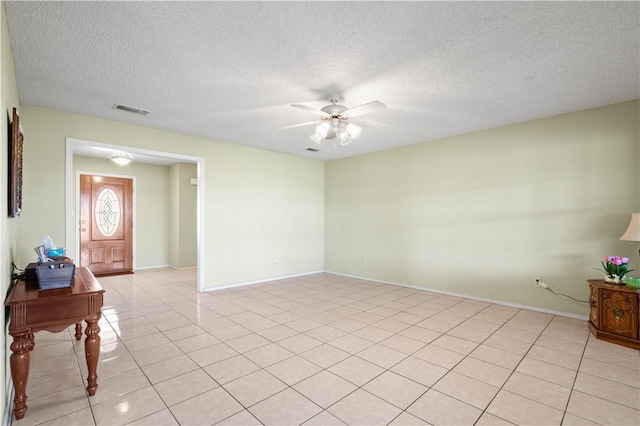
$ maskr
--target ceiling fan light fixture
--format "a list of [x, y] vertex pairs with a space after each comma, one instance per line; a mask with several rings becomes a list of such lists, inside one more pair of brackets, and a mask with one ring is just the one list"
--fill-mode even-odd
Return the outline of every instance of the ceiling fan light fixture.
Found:
[[319, 144], [324, 140], [330, 140], [340, 138], [340, 145], [348, 145], [354, 139], [360, 136], [361, 132], [361, 128], [358, 126], [345, 120], [335, 117], [333, 117], [329, 122], [325, 121], [316, 126], [315, 133], [309, 137], [314, 143]]
[[[310, 135], [311, 140], [318, 144], [325, 140], [339, 139], [342, 145], [347, 145], [360, 136], [362, 131], [362, 128], [350, 122], [350, 119], [377, 111], [386, 108], [385, 104], [379, 101], [374, 101], [350, 108], [336, 103], [343, 98], [337, 94], [330, 94], [327, 99], [332, 103], [318, 110], [305, 105], [295, 104], [290, 106], [319, 115], [322, 121], [316, 126], [314, 134]], [[285, 127], [289, 128], [314, 124], [312, 122]]]
[[352, 138], [348, 132], [344, 132], [340, 134], [340, 140], [341, 140], [340, 144], [344, 146], [348, 145], [352, 140]]
[[362, 129], [358, 126], [353, 124], [354, 123], [349, 123], [346, 127], [346, 132], [348, 132], [352, 140], [358, 138], [361, 134]]
[[325, 138], [327, 135], [330, 129], [330, 127], [329, 123], [325, 122], [323, 122], [316, 127], [316, 131], [315, 134], [320, 138]]
[[125, 152], [121, 151], [117, 151], [112, 154], [112, 155], [108, 157], [110, 161], [111, 161], [118, 165], [123, 166], [129, 164], [132, 160], [133, 162], [133, 157], [129, 154]]

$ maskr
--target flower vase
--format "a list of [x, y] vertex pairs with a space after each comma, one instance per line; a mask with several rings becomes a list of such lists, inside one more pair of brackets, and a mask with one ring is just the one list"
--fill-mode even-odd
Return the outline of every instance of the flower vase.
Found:
[[616, 275], [605, 275], [604, 281], [608, 283], [617, 284], [623, 284], [623, 281]]

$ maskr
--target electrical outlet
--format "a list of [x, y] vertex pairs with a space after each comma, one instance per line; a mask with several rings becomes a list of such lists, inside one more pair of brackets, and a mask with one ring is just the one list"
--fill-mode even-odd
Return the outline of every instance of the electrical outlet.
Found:
[[278, 264], [279, 263], [279, 259], [277, 258], [278, 257], [274, 258], [274, 264]]

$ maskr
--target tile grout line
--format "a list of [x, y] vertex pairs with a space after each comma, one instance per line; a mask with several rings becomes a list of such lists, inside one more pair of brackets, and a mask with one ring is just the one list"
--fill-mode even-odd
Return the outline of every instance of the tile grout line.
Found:
[[[553, 315], [549, 321], [545, 326], [538, 336], [531, 344], [529, 348], [507, 378], [496, 394], [492, 399], [487, 406], [488, 408], [500, 391], [504, 390], [506, 392], [515, 393], [508, 390], [504, 389], [504, 385], [506, 384], [516, 371], [518, 367], [525, 359], [527, 355], [535, 345], [535, 344], [543, 334], [544, 332], [549, 326], [557, 316]], [[560, 411], [559, 409], [550, 406], [539, 401], [537, 401], [522, 395], [516, 394], [521, 397], [540, 404], [545, 405], [556, 410]], [[563, 420], [566, 413], [566, 408], [562, 412], [562, 416], [560, 424], [562, 424], [562, 420]], [[529, 376], [535, 378], [539, 380], [548, 381], [533, 376]], [[573, 388], [569, 388], [570, 394], [573, 390]], [[577, 369], [576, 371], [576, 378], [577, 376]], [[569, 398], [567, 402], [568, 405]], [[585, 346], [586, 348], [586, 341]], [[523, 374], [527, 373], [520, 373]]]
[[[115, 332], [118, 339], [122, 344], [126, 350], [129, 355], [135, 363], [138, 368], [145, 377], [156, 394], [164, 404], [165, 408], [162, 409], [150, 414], [148, 414], [140, 418], [132, 420], [132, 422], [139, 420], [148, 416], [164, 410], [167, 409], [173, 418], [177, 421], [177, 420], [162, 397], [158, 392], [155, 387], [155, 386], [151, 381], [143, 369], [143, 368], [139, 363], [137, 359], [136, 359], [124, 340], [123, 341], [118, 332]], [[144, 313], [139, 311], [134, 305], [132, 310], [139, 312], [142, 317], [143, 317], [153, 325], [157, 329], [153, 323], [148, 319]], [[115, 331], [112, 324], [110, 320], [105, 316], [105, 320], [108, 322], [111, 329]], [[168, 338], [163, 332], [163, 331], [158, 329], [159, 333]], [[94, 416], [94, 422], [97, 426], [97, 423]], [[166, 305], [164, 302], [160, 301], [162, 305]], [[175, 311], [167, 305], [173, 312], [178, 312]], [[106, 400], [101, 402], [101, 404], [109, 400]], [[94, 405], [90, 404], [92, 408], [93, 413], [93, 406]], [[116, 291], [117, 293], [121, 295], [122, 294]], [[163, 283], [157, 283], [161, 285]], [[141, 337], [146, 337], [144, 336], [138, 336]], [[144, 349], [149, 349], [148, 347]], [[126, 298], [123, 299], [127, 300]], [[183, 373], [186, 374], [188, 373]]]
[[[267, 374], [271, 374], [265, 369], [267, 368], [263, 367], [262, 370], [266, 372]], [[389, 337], [392, 337], [398, 334], [400, 332], [397, 332], [393, 335]], [[298, 335], [303, 334], [305, 333], [303, 332], [299, 332]], [[244, 407], [245, 406], [241, 404], [241, 406], [243, 406], [246, 410], [249, 407]], [[241, 326], [243, 325], [241, 324], [240, 324], [235, 321], [234, 321], [237, 324]], [[357, 354], [351, 354], [351, 356], [357, 356]], [[408, 326], [403, 329], [403, 330], [409, 327], [411, 325], [406, 325]], [[358, 388], [355, 389], [361, 389], [363, 385]], [[389, 371], [389, 369], [387, 369], [382, 372], [386, 371]], [[224, 388], [223, 385], [222, 385], [218, 383], [218, 384]], [[231, 350], [232, 348], [235, 352], [235, 349], [231, 347]], [[277, 345], [277, 343], [272, 341], [272, 343], [276, 343]], [[415, 352], [414, 350], [414, 354], [417, 350], [419, 350], [418, 348]], [[291, 388], [291, 386], [288, 386], [288, 388]], [[282, 360], [278, 362], [284, 361], [285, 360]], [[459, 303], [463, 302], [461, 301], [459, 302], [457, 303]], [[367, 324], [369, 325], [374, 325], [372, 324]], [[245, 354], [241, 353], [239, 353], [243, 355]], [[296, 354], [294, 356], [298, 355], [300, 354]], [[366, 327], [368, 325], [366, 324], [365, 324]], [[407, 356], [411, 356], [409, 355], [411, 354], [407, 355]], [[374, 379], [372, 377], [372, 379], [370, 381]], [[256, 404], [258, 403], [260, 402], [256, 402]], [[228, 345], [225, 346], [229, 347]], [[201, 369], [203, 368], [201, 367], [200, 367]], [[294, 389], [293, 389], [294, 391], [296, 390]], [[401, 411], [404, 412], [404, 411], [405, 410]], [[257, 332], [252, 332], [255, 333]], [[224, 343], [226, 342], [221, 342]], [[256, 349], [258, 348], [253, 348]], [[232, 301], [231, 303], [233, 303]], [[455, 306], [454, 304], [453, 306]], [[253, 312], [252, 310], [251, 312]], [[231, 320], [233, 321], [233, 319]], [[278, 346], [280, 346], [279, 344]], [[364, 348], [363, 350], [365, 350]], [[362, 352], [361, 350], [360, 352]], [[288, 357], [287, 359], [289, 359]], [[338, 402], [337, 400], [336, 402]], [[322, 408], [321, 406], [320, 408]], [[188, 354], [187, 355], [188, 357]], [[206, 371], [205, 372], [206, 374]], [[217, 381], [216, 382], [217, 384]], [[354, 391], [355, 393], [355, 390]]]
[[[243, 293], [249, 293], [250, 292], [236, 291], [236, 292], [228, 292], [237, 294], [237, 297], [220, 299], [222, 301], [244, 310], [244, 312], [252, 312], [260, 317], [255, 320], [261, 320], [264, 319], [272, 321], [277, 324], [254, 332], [254, 329], [247, 329], [249, 332], [246, 336], [255, 335], [262, 337], [271, 343], [269, 343], [246, 351], [240, 352], [236, 350], [226, 342], [245, 336], [239, 336], [232, 339], [222, 340], [217, 338], [206, 329], [203, 328], [190, 317], [185, 315], [186, 314], [179, 310], [177, 310], [165, 302], [166, 299], [166, 295], [161, 298], [153, 298], [170, 310], [168, 312], [174, 312], [187, 321], [189, 324], [184, 326], [196, 326], [203, 332], [196, 335], [205, 334], [212, 336], [218, 343], [214, 344], [223, 344], [235, 353], [234, 357], [240, 355], [246, 360], [254, 362], [245, 356], [245, 353], [271, 344], [274, 344], [280, 348], [288, 350], [287, 348], [280, 345], [280, 342], [290, 337], [303, 336], [312, 338], [321, 343], [318, 345], [301, 352], [289, 351], [292, 352], [292, 355], [269, 365], [263, 367], [261, 365], [259, 370], [256, 371], [262, 371], [270, 375], [285, 385], [285, 388], [276, 393], [268, 396], [248, 407], [246, 407], [235, 398], [225, 387], [216, 380], [204, 369], [206, 366], [200, 366], [196, 361], [197, 368], [191, 371], [201, 370], [228, 394], [245, 410], [250, 413], [249, 408], [271, 397], [291, 388], [295, 392], [318, 407], [321, 411], [310, 418], [326, 411], [328, 412], [328, 409], [348, 396], [361, 389], [369, 394], [379, 398], [402, 411], [392, 421], [407, 411], [380, 397], [364, 389], [363, 387], [381, 375], [387, 372], [392, 372], [391, 369], [416, 353], [446, 335], [474, 343], [476, 348], [485, 343], [491, 337], [500, 330], [507, 326], [509, 321], [525, 310], [519, 309], [509, 317], [510, 318], [502, 322], [500, 326], [490, 334], [481, 342], [472, 341], [449, 334], [448, 333], [493, 306], [498, 306], [491, 303], [489, 304], [479, 311], [476, 312], [471, 316], [454, 325], [445, 332], [435, 331], [441, 335], [426, 343], [424, 341], [399, 334], [412, 327], [421, 327], [417, 325], [417, 323], [408, 323], [403, 321], [395, 320], [405, 324], [405, 327], [378, 342], [361, 337], [353, 333], [365, 328], [375, 326], [376, 323], [387, 320], [401, 313], [421, 316], [420, 314], [415, 314], [407, 311], [413, 309], [436, 298], [430, 299], [414, 305], [405, 304], [408, 306], [401, 310], [397, 310], [397, 312], [374, 322], [366, 322], [361, 328], [347, 332], [343, 336], [351, 335], [365, 340], [372, 344], [353, 353], [347, 351], [349, 355], [343, 360], [326, 367], [324, 367], [312, 361], [308, 360], [304, 356], [300, 355], [321, 346], [325, 345], [341, 350], [344, 349], [331, 345], [331, 342], [341, 337], [331, 339], [328, 341], [313, 338], [306, 333], [325, 326], [335, 328], [330, 325], [343, 319], [348, 319], [359, 314], [366, 313], [377, 308], [385, 306], [388, 304], [399, 303], [401, 299], [411, 296], [411, 294], [405, 296], [392, 297], [387, 297], [386, 301], [382, 303], [378, 303], [381, 299], [384, 299], [383, 295], [392, 296], [392, 294], [395, 291], [390, 289], [383, 292], [375, 292], [365, 298], [353, 299], [353, 300], [345, 303], [332, 302], [336, 298], [346, 298], [351, 299], [354, 294], [357, 294], [358, 292], [342, 292], [338, 291], [343, 286], [338, 282], [328, 282], [323, 280], [301, 280], [310, 284], [303, 286], [304, 289], [302, 291], [296, 293], [304, 297], [288, 299], [289, 302], [297, 302], [300, 300], [308, 299], [309, 297], [319, 296], [320, 294], [326, 294], [327, 297], [319, 297], [319, 301], [317, 303], [304, 304], [293, 309], [285, 309], [284, 311], [308, 320], [314, 321], [314, 316], [328, 312], [334, 309], [350, 307], [351, 304], [366, 302], [367, 299], [376, 299], [376, 305], [366, 309], [357, 309], [359, 312], [357, 312], [347, 316], [341, 316], [334, 322], [320, 322], [316, 321], [319, 324], [318, 326], [304, 331], [294, 330], [297, 333], [284, 339], [268, 338], [259, 333], [265, 330], [279, 326], [288, 327], [287, 324], [288, 322], [281, 323], [281, 322], [270, 320], [271, 315], [255, 312], [255, 310], [266, 309], [267, 307], [260, 307], [259, 305], [260, 300], [250, 297], [249, 299], [254, 299], [257, 302], [257, 304], [252, 303], [250, 307], [246, 308], [241, 305], [243, 301], [246, 301], [247, 295]], [[330, 405], [326, 409], [320, 406], [292, 387], [298, 383], [305, 380], [323, 371], [326, 371], [332, 374], [328, 369], [341, 362], [350, 358], [356, 358], [367, 362], [382, 368], [382, 371], [361, 385], [356, 385], [356, 388], [351, 392]], [[404, 350], [400, 351], [405, 356], [388, 368], [362, 358], [358, 355], [372, 347], [377, 345], [381, 345], [385, 341], [399, 335], [423, 344], [417, 349], [408, 354]], [[276, 376], [272, 374], [266, 369], [274, 365], [294, 357], [300, 357], [315, 365], [317, 365], [321, 370], [291, 385], [284, 382]], [[500, 391], [505, 390], [504, 386], [516, 371], [518, 367], [525, 359], [536, 343], [553, 322], [557, 316], [554, 314], [531, 344], [514, 368], [512, 368], [510, 373], [498, 390], [497, 394], [492, 398], [480, 415], [480, 418], [486, 412], [486, 409], [492, 402]], [[167, 408], [175, 420], [175, 417], [155, 388], [155, 385], [150, 380], [124, 341], [120, 338], [120, 335], [116, 333], [117, 339], [125, 346], [127, 352], [133, 359], [136, 365], [143, 373], [168, 411]], [[447, 372], [430, 386], [427, 389], [411, 403], [407, 407], [408, 408], [443, 379], [444, 377], [463, 361], [469, 358], [473, 358], [471, 355], [475, 349], [470, 352], [465, 354], [460, 354], [465, 356], [453, 366], [447, 369]], [[160, 330], [157, 331], [170, 341], [173, 345], [177, 346], [180, 351], [180, 354], [186, 355], [192, 362], [196, 362], [191, 358], [190, 354], [177, 345], [176, 342], [192, 337], [197, 335], [188, 336], [183, 339], [172, 340], [165, 332], [180, 327], [171, 328], [172, 329]], [[442, 313], [468, 300], [463, 298], [457, 301], [455, 304], [449, 305], [437, 312], [422, 318], [422, 321]], [[587, 342], [584, 344], [581, 357], [570, 391], [572, 394], [577, 379], [577, 374], [579, 373], [579, 369], [584, 359], [584, 356], [588, 344], [588, 337], [587, 337]], [[201, 304], [199, 300], [193, 300], [183, 295], [182, 292], [174, 292], [189, 300], [193, 303], [208, 311], [218, 314], [216, 311], [205, 304]], [[135, 308], [135, 302], [132, 301], [131, 294], [126, 294], [126, 295], [116, 291], [124, 301], [132, 306], [132, 310], [138, 310]], [[321, 292], [314, 292], [313, 295], [303, 296], [308, 291], [314, 286], [318, 284], [322, 284], [324, 291]], [[321, 309], [320, 311], [313, 313], [315, 309], [323, 308], [333, 303], [338, 305], [331, 307], [331, 309]], [[154, 296], [143, 288], [134, 283], [131, 285], [138, 287], [143, 291], [153, 297]], [[236, 325], [245, 328], [240, 321], [229, 320]], [[270, 293], [268, 291], [264, 291], [264, 293], [272, 294], [274, 297], [282, 298], [282, 295]], [[90, 408], [95, 423], [96, 421], [93, 413], [93, 405], [89, 403]], [[565, 409], [563, 412], [563, 420], [567, 413], [566, 408], [568, 407], [568, 399]], [[526, 397], [522, 397], [540, 404], [547, 405], [543, 403]], [[161, 382], [190, 373], [186, 372], [174, 377], [164, 380]], [[105, 319], [110, 326], [113, 326], [108, 318], [105, 316]], [[257, 287], [261, 292], [267, 285]], [[149, 321], [145, 314], [139, 311], [141, 316], [142, 316]], [[211, 364], [207, 364], [210, 365], [220, 362], [230, 358], [219, 360]], [[229, 419], [242, 411], [240, 411], [227, 417]], [[161, 283], [166, 288], [170, 287], [170, 282], [168, 286], [166, 283]], [[399, 376], [403, 377], [414, 382], [414, 380], [401, 375]], [[456, 400], [471, 405], [464, 401], [451, 397]], [[277, 304], [268, 304], [269, 306], [277, 307]], [[307, 311], [301, 315], [295, 312]], [[78, 356], [76, 351], [76, 363], [78, 363]], [[329, 297], [331, 293], [337, 293], [336, 295]], [[247, 375], [241, 376], [233, 380], [237, 380]], [[154, 315], [158, 313], [151, 313], [147, 315]], [[150, 322], [157, 329], [154, 322]], [[80, 371], [81, 381], [82, 381], [82, 372]], [[347, 380], [343, 377], [340, 378], [343, 380]], [[256, 420], [262, 423], [257, 417]], [[279, 303], [289, 303], [281, 301]], [[339, 329], [342, 333], [344, 330]], [[205, 346], [203, 349], [207, 348], [208, 346]], [[416, 382], [424, 386], [424, 384]], [[224, 315], [221, 316], [224, 318], [226, 317]], [[522, 329], [522, 331], [527, 331], [527, 330]], [[389, 349], [396, 350], [389, 347]], [[197, 395], [192, 396], [190, 398], [192, 398]], [[275, 284], [279, 282], [269, 284]], [[208, 298], [206, 300], [211, 300]]]
[[589, 340], [589, 337], [587, 337], [580, 358], [576, 371], [576, 374], [572, 383], [569, 395], [562, 415], [561, 423], [562, 425], [566, 416], [569, 405], [574, 392], [575, 385], [579, 375], [580, 371], [580, 367], [582, 364], [585, 355]]
[[[408, 408], [430, 390], [432, 389], [436, 392], [438, 392], [437, 390], [433, 389], [436, 384], [444, 377], [448, 374], [453, 371], [454, 368], [468, 358], [473, 351], [472, 351], [465, 355], [463, 358], [450, 368], [448, 370], [444, 375], [437, 380], [418, 398], [410, 405], [407, 408]], [[439, 336], [438, 338], [434, 339], [434, 341], [438, 340], [441, 336], [448, 335], [447, 333], [473, 317], [478, 314], [490, 308], [495, 304], [490, 304], [483, 309], [459, 324], [453, 327]], [[476, 344], [476, 348], [478, 347], [487, 340], [500, 329], [509, 321], [507, 319], [501, 326], [488, 336], [481, 342]], [[473, 406], [467, 402], [458, 399], [449, 395], [446, 396], [456, 400], [473, 407]], [[516, 316], [522, 310], [520, 309], [508, 318], [509, 320]], [[485, 409], [481, 410], [482, 412], [474, 424], [479, 420], [486, 411], [486, 406]], [[488, 407], [492, 401], [487, 404], [487, 408]], [[402, 412], [406, 412], [406, 409], [405, 410]], [[478, 379], [470, 378], [476, 380]], [[408, 413], [412, 415], [414, 414]], [[425, 419], [421, 419], [425, 421]], [[464, 375], [467, 377], [469, 376]], [[465, 340], [467, 339], [462, 339]], [[477, 342], [472, 342], [475, 343]], [[462, 373], [457, 373], [460, 374]], [[495, 399], [495, 394], [494, 397]]]

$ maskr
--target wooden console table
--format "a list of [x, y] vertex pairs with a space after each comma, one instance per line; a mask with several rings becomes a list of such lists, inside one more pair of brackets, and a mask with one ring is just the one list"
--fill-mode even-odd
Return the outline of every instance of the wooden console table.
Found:
[[590, 304], [590, 315], [589, 328], [596, 338], [619, 344], [640, 350], [640, 337], [639, 333], [640, 323], [640, 291], [627, 288], [623, 285], [619, 285], [606, 283], [602, 280], [588, 280], [590, 288], [589, 300]]
[[26, 389], [30, 364], [30, 352], [35, 346], [34, 333], [43, 330], [54, 332], [62, 331], [71, 325], [76, 324], [75, 338], [79, 340], [81, 336], [81, 328], [80, 324], [83, 320], [87, 323], [85, 343], [86, 360], [88, 369], [88, 382], [87, 391], [90, 396], [94, 395], [97, 389], [97, 368], [100, 346], [100, 341], [98, 321], [101, 317], [104, 290], [89, 270], [83, 267], [78, 267], [71, 288], [54, 289], [39, 291], [37, 281], [17, 280], [4, 303], [10, 308], [10, 317], [9, 334], [14, 338], [11, 347], [12, 353], [10, 360], [12, 379], [15, 390], [14, 405], [15, 419], [22, 419], [27, 411], [26, 398]]

